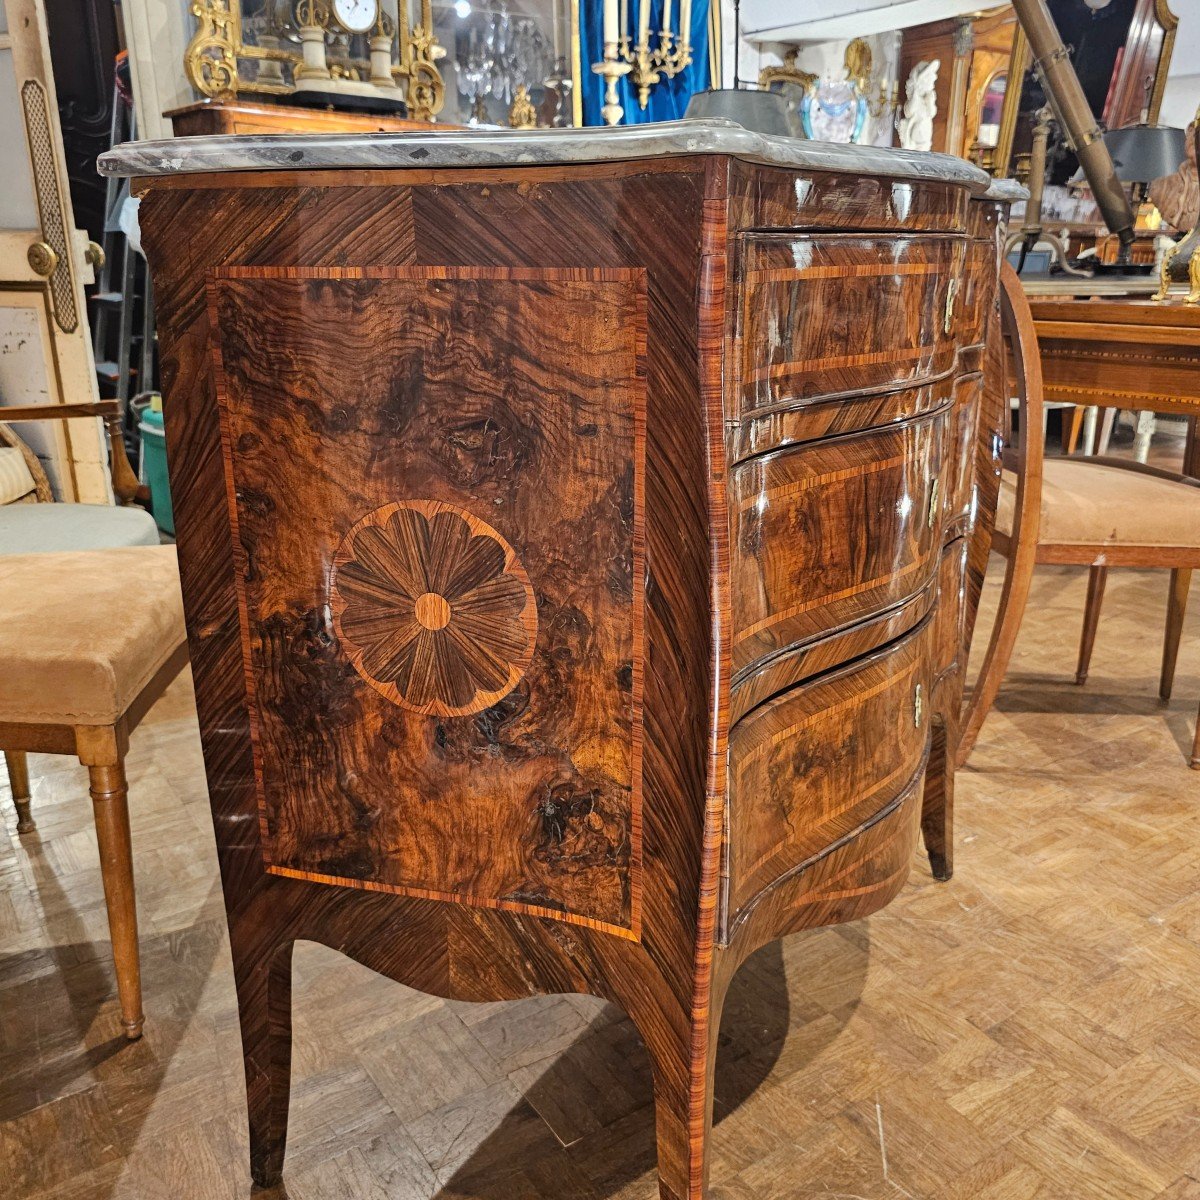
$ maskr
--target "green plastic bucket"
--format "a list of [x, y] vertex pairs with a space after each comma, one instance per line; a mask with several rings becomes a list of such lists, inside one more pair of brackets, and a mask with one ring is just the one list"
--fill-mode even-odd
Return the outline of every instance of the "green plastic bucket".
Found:
[[142, 412], [139, 427], [141, 437], [142, 477], [150, 489], [152, 511], [158, 526], [167, 533], [174, 535], [173, 511], [169, 486], [161, 396], [153, 395], [149, 406]]

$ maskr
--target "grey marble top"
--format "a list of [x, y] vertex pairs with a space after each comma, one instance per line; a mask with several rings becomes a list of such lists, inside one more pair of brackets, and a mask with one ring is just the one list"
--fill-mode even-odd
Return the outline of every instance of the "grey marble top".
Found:
[[1029, 200], [1029, 192], [1027, 188], [1011, 178], [994, 179], [984, 195], [986, 199], [995, 201], [1014, 202]]
[[587, 129], [503, 130], [439, 130], [387, 133], [208, 136], [125, 143], [99, 156], [99, 173], [108, 176], [154, 176], [217, 171], [385, 168], [486, 168], [605, 162], [700, 154], [727, 155], [752, 162], [810, 171], [853, 173], [919, 181], [944, 181], [964, 186], [981, 195], [990, 183], [989, 176], [965, 160], [948, 155], [814, 141], [759, 134], [728, 120], [706, 119]]

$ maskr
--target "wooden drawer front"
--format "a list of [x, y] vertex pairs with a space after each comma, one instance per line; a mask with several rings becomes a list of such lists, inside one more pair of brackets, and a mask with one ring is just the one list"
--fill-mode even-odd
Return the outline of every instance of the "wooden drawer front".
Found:
[[950, 414], [944, 411], [898, 426], [788, 450], [746, 462], [733, 472], [731, 494], [733, 533], [732, 580], [733, 666], [740, 673], [759, 660], [864, 618], [915, 595], [933, 575], [940, 530], [942, 444]]
[[873, 237], [825, 234], [814, 237], [783, 234], [756, 234], [743, 237], [744, 295], [740, 317], [741, 415], [810, 404], [829, 396], [917, 384], [949, 370], [954, 360], [954, 325], [947, 321], [947, 301], [964, 252], [965, 240], [951, 237]]
[[964, 596], [968, 543], [966, 538], [960, 538], [947, 545], [943, 551], [939, 570], [938, 595], [934, 619], [934, 643], [933, 660], [935, 678], [946, 674], [957, 665], [962, 665]]
[[933, 622], [926, 621], [905, 638], [843, 669], [818, 678], [758, 707], [732, 729], [729, 746], [729, 912], [732, 922], [774, 884], [802, 870], [819, 871], [816, 860], [899, 801], [922, 769], [928, 730]]
[[972, 241], [967, 244], [964, 269], [952, 300], [960, 347], [979, 345], [984, 341], [987, 313], [995, 297], [997, 248], [992, 242]]
[[983, 388], [983, 374], [972, 374], [957, 379], [955, 386], [955, 399], [950, 426], [947, 473], [945, 533], [947, 539], [965, 534], [971, 528], [975, 504], [974, 485], [976, 446]]

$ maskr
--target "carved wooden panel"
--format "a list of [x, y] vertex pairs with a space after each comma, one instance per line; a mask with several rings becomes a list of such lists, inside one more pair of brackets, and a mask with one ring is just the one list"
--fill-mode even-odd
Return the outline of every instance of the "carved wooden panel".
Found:
[[819, 875], [818, 861], [842, 841], [887, 813], [908, 793], [923, 767], [929, 716], [931, 625], [927, 622], [898, 642], [757, 707], [730, 732], [729, 852], [729, 926], [777, 883], [806, 871]]
[[757, 661], [866, 618], [919, 592], [936, 572], [936, 550], [941, 540], [943, 442], [950, 414], [943, 410], [896, 426], [776, 452], [743, 463], [731, 474], [730, 517], [733, 527], [731, 581], [733, 670], [743, 672]]
[[212, 273], [208, 293], [230, 510], [239, 549], [240, 607], [265, 852], [272, 873], [564, 918], [630, 936], [638, 934], [640, 882], [645, 283], [635, 269], [375, 268], [235, 267]]
[[955, 353], [953, 304], [965, 242], [960, 238], [842, 235], [800, 236], [779, 233], [744, 235], [742, 250], [744, 285], [739, 308], [740, 413], [757, 415], [764, 410], [810, 405], [843, 394], [915, 385], [951, 370]]

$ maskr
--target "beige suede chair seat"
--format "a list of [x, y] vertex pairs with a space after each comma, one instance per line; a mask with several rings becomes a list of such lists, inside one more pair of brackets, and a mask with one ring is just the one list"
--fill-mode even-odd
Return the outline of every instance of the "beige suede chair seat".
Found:
[[[134, 892], [124, 759], [131, 731], [188, 660], [175, 547], [153, 545], [70, 552], [0, 556], [0, 749], [5, 751], [74, 754], [88, 768], [123, 1025], [128, 1037], [139, 1037], [143, 1025]], [[24, 791], [12, 780], [21, 833], [32, 831], [26, 778]]]
[[184, 629], [176, 553], [172, 545], [5, 557], [0, 563], [0, 722], [36, 722], [96, 726], [116, 725], [149, 683], [184, 642]]
[[[1178, 477], [1131, 471], [1127, 465], [1113, 466], [1101, 460], [1048, 457], [1043, 462], [1041, 517], [1038, 539], [1039, 545], [1066, 545], [1161, 546], [1200, 547], [1200, 490], [1179, 481]], [[997, 512], [997, 529], [1006, 535], [1011, 535], [1016, 497], [1016, 474], [1004, 471]]]

